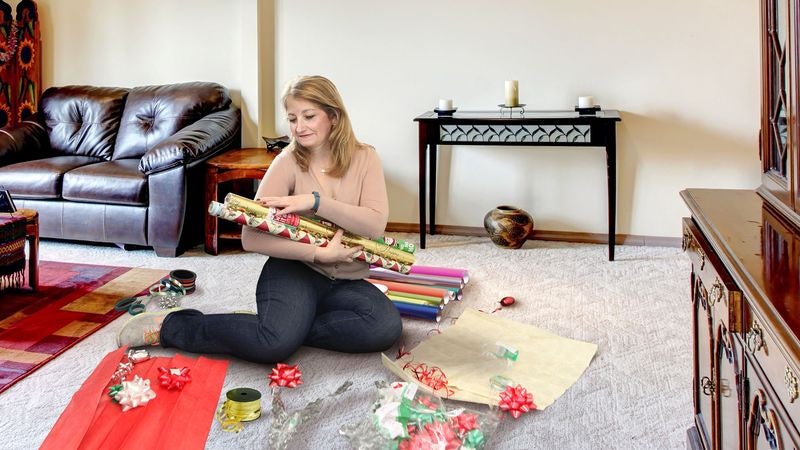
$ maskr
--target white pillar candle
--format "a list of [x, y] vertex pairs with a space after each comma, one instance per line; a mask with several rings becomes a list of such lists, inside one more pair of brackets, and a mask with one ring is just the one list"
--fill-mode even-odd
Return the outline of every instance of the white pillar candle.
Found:
[[578, 107], [581, 108], [590, 108], [594, 106], [594, 101], [592, 96], [579, 96], [578, 99]]
[[452, 99], [440, 99], [438, 103], [438, 110], [445, 110], [443, 111], [452, 110], [453, 108], [453, 103]]
[[505, 106], [518, 106], [519, 102], [518, 87], [518, 80], [506, 80], [505, 83]]

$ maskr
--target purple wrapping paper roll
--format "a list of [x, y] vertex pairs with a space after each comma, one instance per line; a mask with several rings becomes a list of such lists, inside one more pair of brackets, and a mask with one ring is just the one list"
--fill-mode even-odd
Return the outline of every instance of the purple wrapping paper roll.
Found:
[[468, 270], [464, 269], [441, 267], [418, 265], [416, 265], [411, 268], [410, 274], [430, 275], [461, 278], [465, 284], [469, 281], [469, 275]]
[[423, 285], [434, 285], [463, 288], [465, 284], [463, 279], [458, 277], [452, 277], [421, 274], [399, 274], [383, 268], [373, 267], [370, 270], [370, 278], [383, 279]]

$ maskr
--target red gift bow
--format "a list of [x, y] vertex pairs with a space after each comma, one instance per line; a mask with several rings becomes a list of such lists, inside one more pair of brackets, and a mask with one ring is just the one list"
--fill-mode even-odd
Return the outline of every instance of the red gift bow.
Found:
[[182, 390], [185, 384], [191, 381], [191, 377], [189, 374], [190, 369], [186, 367], [180, 368], [174, 368], [168, 369], [164, 366], [157, 368], [160, 374], [158, 378], [161, 385], [169, 390], [177, 389], [178, 390]]
[[464, 435], [469, 431], [473, 429], [477, 428], [477, 415], [467, 413], [463, 413], [458, 415], [452, 419], [453, 424], [458, 428], [460, 435]]
[[519, 383], [516, 387], [508, 386], [505, 391], [499, 394], [501, 399], [499, 403], [500, 410], [508, 411], [516, 419], [522, 414], [537, 408], [537, 407], [533, 401], [533, 396], [524, 388]]
[[398, 446], [398, 450], [427, 450], [434, 449], [455, 450], [461, 448], [461, 441], [447, 422], [441, 422], [435, 421], [420, 428], [415, 428], [409, 431], [410, 435], [409, 438], [401, 441]]
[[271, 374], [267, 377], [271, 380], [269, 384], [270, 387], [276, 387], [274, 386], [294, 388], [303, 383], [301, 379], [302, 374], [297, 365], [292, 366], [282, 363], [278, 363], [276, 367], [272, 369]]

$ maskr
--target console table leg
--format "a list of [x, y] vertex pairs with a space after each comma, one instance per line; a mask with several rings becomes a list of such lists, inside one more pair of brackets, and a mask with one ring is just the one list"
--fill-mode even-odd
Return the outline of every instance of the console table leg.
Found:
[[435, 210], [436, 208], [436, 182], [438, 151], [438, 146], [434, 144], [430, 146], [429, 161], [429, 168], [430, 166], [429, 175], [430, 183], [429, 194], [430, 234], [435, 236], [436, 232]]
[[426, 164], [427, 142], [426, 129], [424, 124], [420, 123], [419, 128], [419, 146], [418, 155], [419, 185], [418, 189], [419, 195], [419, 211], [420, 233], [420, 248], [426, 248]]
[[614, 122], [609, 125], [612, 129], [607, 134], [607, 140], [606, 151], [607, 155], [608, 197], [608, 235], [609, 261], [614, 261], [615, 257], [615, 247], [616, 235], [615, 231], [616, 219], [616, 153], [615, 130], [613, 129], [616, 125]]

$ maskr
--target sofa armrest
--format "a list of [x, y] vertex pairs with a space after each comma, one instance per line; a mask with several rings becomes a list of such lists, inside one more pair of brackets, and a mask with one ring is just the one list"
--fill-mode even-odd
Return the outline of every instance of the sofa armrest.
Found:
[[12, 128], [7, 128], [0, 130], [0, 167], [18, 162], [42, 158], [46, 156], [50, 153], [50, 143], [46, 128], [37, 120], [38, 114], [23, 122]]
[[170, 136], [146, 152], [142, 157], [139, 164], [139, 170], [148, 175], [170, 169], [180, 165], [189, 165], [193, 162], [214, 154], [217, 150], [228, 147], [239, 136], [240, 124], [240, 110], [234, 106], [227, 109], [210, 114]]

